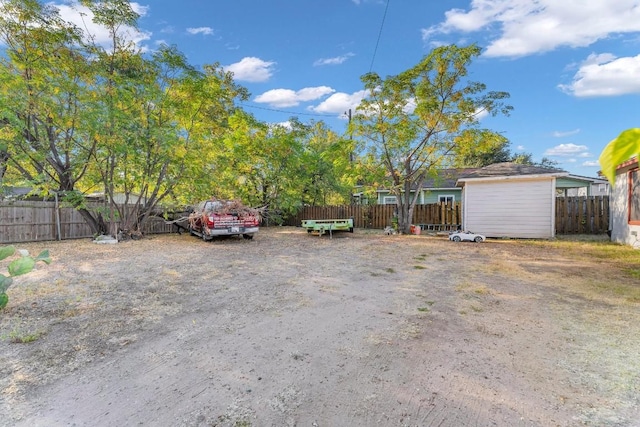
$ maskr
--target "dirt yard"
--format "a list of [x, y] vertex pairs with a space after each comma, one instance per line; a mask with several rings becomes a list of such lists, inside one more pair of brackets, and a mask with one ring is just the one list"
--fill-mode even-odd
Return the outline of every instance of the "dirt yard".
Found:
[[50, 265], [38, 264], [36, 271], [18, 278], [9, 292], [9, 304], [0, 314], [0, 425], [10, 426], [520, 426], [640, 426], [640, 252], [608, 244], [589, 242], [538, 242], [491, 240], [483, 244], [450, 242], [443, 237], [384, 235], [380, 232], [358, 230], [329, 238], [308, 235], [300, 228], [263, 228], [253, 241], [230, 239], [206, 243], [188, 235], [163, 235], [115, 245], [99, 245], [86, 240], [17, 245], [34, 253], [48, 247], [54, 262]]

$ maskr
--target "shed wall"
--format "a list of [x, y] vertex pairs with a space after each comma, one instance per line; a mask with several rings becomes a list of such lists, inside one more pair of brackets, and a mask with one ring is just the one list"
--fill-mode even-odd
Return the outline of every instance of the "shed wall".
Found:
[[555, 178], [533, 180], [509, 180], [470, 182], [465, 183], [463, 200], [463, 219], [465, 229], [480, 233], [490, 237], [535, 238], [552, 238], [555, 234]]
[[626, 171], [617, 175], [615, 183], [612, 189], [612, 194], [610, 202], [611, 240], [618, 243], [630, 245], [636, 248], [640, 248], [640, 226], [636, 225], [631, 225], [628, 223], [629, 213], [629, 176]]

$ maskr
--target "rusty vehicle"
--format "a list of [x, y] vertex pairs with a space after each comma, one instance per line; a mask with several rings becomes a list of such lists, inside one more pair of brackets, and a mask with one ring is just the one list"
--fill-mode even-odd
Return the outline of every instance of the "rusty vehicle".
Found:
[[260, 216], [256, 209], [249, 208], [236, 201], [212, 199], [200, 202], [189, 216], [189, 231], [191, 235], [198, 236], [207, 241], [220, 236], [232, 236], [237, 235], [249, 240], [259, 231]]

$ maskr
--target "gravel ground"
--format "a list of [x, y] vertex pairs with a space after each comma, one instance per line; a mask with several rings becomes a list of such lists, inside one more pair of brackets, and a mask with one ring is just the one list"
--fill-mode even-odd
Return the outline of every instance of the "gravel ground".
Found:
[[[111, 245], [98, 245], [86, 240], [19, 245], [35, 253], [48, 247], [54, 262], [18, 279], [9, 291], [10, 303], [0, 314], [0, 425], [12, 426], [387, 426], [640, 426], [640, 300], [624, 294], [640, 283], [619, 264], [580, 255], [582, 243], [532, 242], [491, 240], [483, 244], [449, 242], [446, 238], [429, 236], [389, 236], [366, 230], [320, 237], [309, 235], [297, 227], [262, 228], [254, 240], [228, 239], [205, 242], [189, 235], [164, 235]], [[640, 264], [640, 251], [628, 262]]]

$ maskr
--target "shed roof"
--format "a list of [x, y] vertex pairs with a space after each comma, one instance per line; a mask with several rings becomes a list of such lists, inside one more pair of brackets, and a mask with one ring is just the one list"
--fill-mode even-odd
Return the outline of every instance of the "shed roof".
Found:
[[560, 169], [507, 162], [493, 164], [461, 174], [458, 181], [463, 181], [471, 179], [491, 178], [515, 177], [548, 175], [551, 176], [565, 176], [569, 173]]

